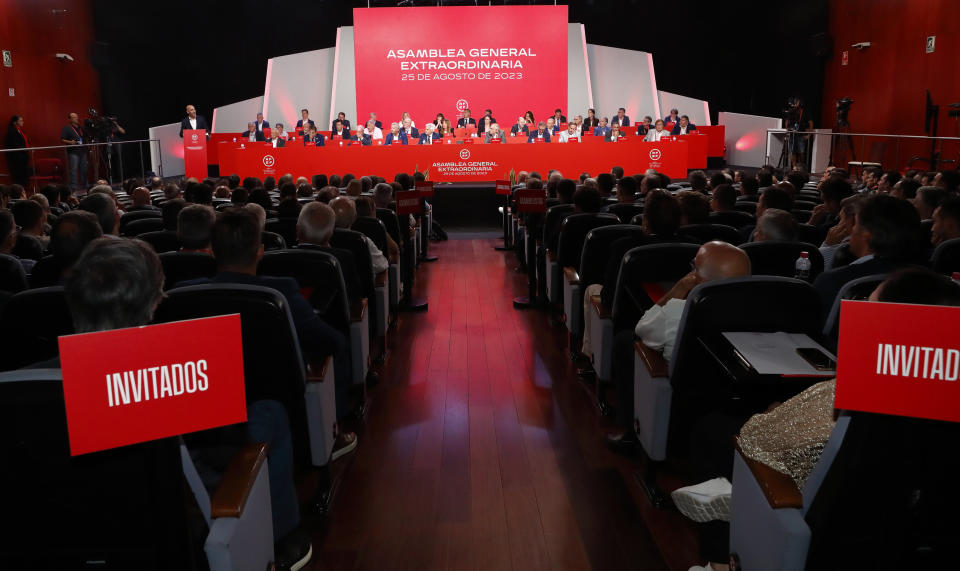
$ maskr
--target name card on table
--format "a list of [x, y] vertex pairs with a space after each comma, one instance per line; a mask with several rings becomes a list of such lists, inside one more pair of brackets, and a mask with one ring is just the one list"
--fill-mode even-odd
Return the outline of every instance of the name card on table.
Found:
[[841, 307], [835, 408], [954, 422], [960, 421], [960, 332], [955, 326], [960, 316], [960, 308], [856, 301], [843, 301]]
[[402, 191], [395, 194], [396, 211], [398, 215], [420, 214], [421, 210], [421, 205], [419, 193], [415, 190], [413, 191]]
[[59, 338], [63, 382], [71, 455], [84, 454], [246, 421], [246, 411], [240, 315], [222, 316], [139, 327], [65, 336]]
[[421, 198], [430, 198], [434, 196], [434, 183], [431, 181], [421, 181], [415, 183], [415, 188]]
[[516, 199], [517, 211], [523, 213], [546, 213], [546, 197], [544, 189], [521, 189], [517, 191]]
[[496, 186], [496, 195], [509, 195], [511, 192], [511, 186], [509, 180], [499, 180], [495, 182]]

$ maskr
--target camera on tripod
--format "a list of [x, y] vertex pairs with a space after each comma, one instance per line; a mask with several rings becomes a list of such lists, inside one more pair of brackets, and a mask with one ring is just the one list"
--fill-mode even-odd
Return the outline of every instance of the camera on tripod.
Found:
[[91, 142], [110, 142], [114, 137], [116, 117], [100, 115], [95, 108], [88, 108], [89, 116], [84, 121], [84, 129], [87, 134], [88, 138]]
[[838, 126], [849, 126], [848, 116], [850, 108], [854, 100], [849, 97], [843, 97], [845, 98], [838, 99], [836, 103], [837, 123]]

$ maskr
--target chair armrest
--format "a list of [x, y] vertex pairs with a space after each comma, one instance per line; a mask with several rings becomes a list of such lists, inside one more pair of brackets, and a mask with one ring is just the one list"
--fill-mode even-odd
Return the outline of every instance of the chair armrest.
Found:
[[241, 515], [258, 473], [266, 458], [268, 446], [264, 443], [254, 443], [246, 446], [231, 460], [211, 500], [211, 518], [226, 517], [239, 518]]
[[375, 287], [385, 287], [387, 284], [387, 271], [384, 271], [375, 275]]
[[332, 366], [333, 356], [327, 356], [323, 361], [318, 360], [308, 363], [307, 370], [306, 380], [308, 383], [315, 382], [324, 382], [328, 371]]
[[591, 304], [600, 319], [608, 319], [612, 316], [610, 310], [601, 300], [601, 296], [597, 295], [593, 295], [590, 299]]
[[362, 321], [366, 310], [368, 305], [368, 301], [367, 298], [362, 298], [357, 301], [351, 305], [350, 312], [350, 317], [352, 322], [358, 322]]
[[640, 341], [635, 341], [635, 349], [638, 355], [646, 367], [649, 373], [652, 378], [663, 377], [668, 377], [669, 373], [669, 367], [667, 362], [659, 351], [650, 348]]
[[550, 249], [547, 249], [546, 252], [547, 260], [551, 262], [556, 262], [557, 260], [557, 256], [556, 252]]
[[772, 509], [794, 508], [801, 509], [803, 505], [802, 495], [795, 482], [791, 477], [746, 456], [740, 448], [739, 443], [735, 443], [737, 453], [741, 455], [745, 463], [765, 495]]
[[567, 282], [571, 285], [579, 284], [580, 282], [579, 276], [577, 271], [572, 267], [564, 267], [563, 270]]

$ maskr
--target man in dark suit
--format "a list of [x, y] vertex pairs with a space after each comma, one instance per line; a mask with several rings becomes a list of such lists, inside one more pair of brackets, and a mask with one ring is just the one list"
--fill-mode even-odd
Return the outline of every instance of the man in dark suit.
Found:
[[618, 111], [617, 115], [611, 120], [611, 124], [618, 124], [622, 127], [630, 126], [630, 121], [629, 117], [625, 115], [625, 108], [621, 107]]
[[270, 123], [264, 120], [263, 113], [258, 113], [256, 117], [255, 125], [256, 131], [261, 132], [266, 128], [270, 128]]
[[645, 116], [641, 122], [636, 124], [636, 136], [646, 136], [650, 129], [653, 123], [653, 119], [649, 116]]
[[689, 122], [689, 117], [686, 115], [682, 115], [677, 123], [675, 123], [671, 133], [673, 135], [685, 135], [689, 133], [697, 130], [697, 127]]
[[497, 122], [492, 116], [492, 109], [486, 109], [478, 124], [478, 132], [482, 134], [487, 132], [492, 124], [497, 123]]
[[241, 138], [245, 139], [250, 142], [259, 141], [266, 141], [265, 136], [262, 130], [257, 130], [255, 123], [249, 122], [246, 130], [241, 134]]
[[530, 132], [528, 136], [528, 143], [532, 143], [536, 140], [541, 140], [546, 143], [549, 143], [551, 139], [551, 136], [545, 121], [539, 122], [537, 130]]
[[562, 114], [562, 110], [560, 108], [556, 108], [554, 114], [554, 121], [558, 128], [561, 123], [566, 123], [568, 118]]
[[888, 195], [875, 195], [864, 201], [858, 213], [849, 240], [849, 251], [857, 258], [849, 265], [824, 272], [817, 277], [813, 285], [820, 297], [824, 318], [828, 315], [839, 292], [844, 285], [857, 278], [894, 271], [914, 261], [919, 251], [920, 217], [911, 203]]
[[471, 113], [470, 109], [465, 109], [463, 112], [463, 117], [458, 120], [456, 126], [460, 128], [467, 127], [476, 127], [477, 125], [476, 120], [471, 117]]
[[315, 125], [315, 122], [311, 119], [309, 119], [309, 113], [308, 109], [302, 109], [301, 112], [302, 118], [297, 121], [296, 128], [297, 131], [306, 130], [306, 126]]
[[325, 251], [335, 256], [339, 262], [346, 291], [351, 302], [358, 298], [361, 290], [359, 275], [356, 269], [356, 261], [352, 252], [345, 249], [331, 247], [330, 242], [335, 226], [336, 216], [333, 210], [326, 204], [322, 202], [313, 202], [307, 204], [301, 209], [297, 224], [297, 249]]
[[412, 126], [412, 120], [408, 117], [403, 120], [401, 129], [406, 135], [408, 139], [419, 139], [420, 134], [417, 128]]
[[180, 138], [183, 138], [183, 130], [196, 129], [202, 129], [207, 131], [207, 137], [209, 138], [210, 134], [208, 125], [204, 117], [198, 115], [194, 106], [192, 105], [187, 105], [186, 108], [187, 117], [182, 120], [179, 133]]
[[611, 129], [606, 122], [608, 121], [606, 117], [600, 118], [598, 126], [593, 130], [593, 135], [606, 137], [610, 133]]
[[350, 140], [354, 139], [354, 137], [349, 130], [347, 126], [343, 125], [339, 119], [334, 121], [333, 128], [331, 132], [331, 137], [335, 136], [339, 136], [344, 140]]
[[367, 123], [369, 123], [370, 120], [374, 121], [374, 126], [378, 129], [382, 129], [383, 127], [381, 121], [378, 120], [375, 112], [371, 112]]
[[529, 134], [529, 128], [526, 124], [524, 117], [518, 117], [517, 123], [512, 126], [510, 132], [511, 136], [525, 135]]
[[303, 142], [304, 146], [325, 146], [324, 136], [318, 133], [315, 125], [310, 125], [307, 130], [307, 132], [304, 136]]
[[425, 124], [425, 131], [422, 133], [420, 135], [418, 144], [422, 145], [427, 144], [433, 144], [434, 140], [439, 140], [442, 136], [434, 130], [436, 126], [432, 123]]
[[336, 122], [339, 120], [345, 130], [349, 131], [351, 127], [350, 121], [345, 118], [345, 113], [339, 111], [337, 119], [332, 122], [331, 130], [336, 130]]

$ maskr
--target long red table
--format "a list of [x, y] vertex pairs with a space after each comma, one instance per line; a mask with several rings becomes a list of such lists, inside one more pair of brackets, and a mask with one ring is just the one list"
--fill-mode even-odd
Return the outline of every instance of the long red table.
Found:
[[609, 171], [614, 166], [622, 166], [627, 174], [642, 173], [649, 169], [654, 169], [672, 178], [686, 178], [688, 166], [688, 142], [682, 141], [643, 142], [638, 136], [618, 143], [608, 143], [598, 140], [584, 142], [531, 144], [455, 144], [372, 146], [346, 146], [304, 147], [299, 141], [282, 148], [274, 148], [268, 143], [257, 143], [225, 141], [217, 144], [221, 175], [236, 174], [242, 177], [278, 177], [288, 173], [308, 177], [318, 173], [353, 173], [357, 175], [376, 175], [391, 180], [397, 172], [427, 171], [430, 180], [438, 182], [472, 182], [508, 179], [511, 171], [538, 171], [545, 176], [550, 169], [557, 169], [573, 179], [583, 171], [593, 175]]

